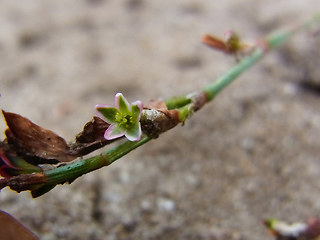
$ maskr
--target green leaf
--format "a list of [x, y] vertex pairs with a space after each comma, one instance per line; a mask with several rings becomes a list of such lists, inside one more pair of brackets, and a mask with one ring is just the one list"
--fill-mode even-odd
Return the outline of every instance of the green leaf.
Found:
[[57, 184], [42, 184], [44, 185], [36, 186], [31, 190], [31, 194], [33, 198], [36, 198], [48, 192], [53, 189], [56, 185]]
[[11, 157], [10, 160], [13, 165], [20, 168], [22, 173], [26, 174], [27, 173], [42, 172], [41, 168], [38, 167], [27, 162], [23, 159], [18, 157]]

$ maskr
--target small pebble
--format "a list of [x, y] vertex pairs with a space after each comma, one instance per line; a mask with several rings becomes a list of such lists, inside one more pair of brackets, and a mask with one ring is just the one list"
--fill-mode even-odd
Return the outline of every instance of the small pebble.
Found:
[[169, 199], [165, 199], [161, 198], [163, 199], [159, 199], [157, 203], [159, 209], [169, 212], [170, 212], [174, 211], [176, 206], [175, 202]]

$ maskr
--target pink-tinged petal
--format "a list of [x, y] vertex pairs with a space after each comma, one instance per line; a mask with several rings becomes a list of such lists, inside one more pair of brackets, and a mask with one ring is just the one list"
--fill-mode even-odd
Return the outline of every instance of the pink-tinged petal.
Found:
[[109, 104], [96, 104], [95, 106], [96, 110], [98, 108], [110, 108], [115, 107], [113, 105]]
[[105, 131], [104, 138], [107, 140], [111, 140], [122, 137], [125, 133], [125, 129], [119, 128], [118, 125], [113, 124], [108, 127], [109, 128]]
[[109, 104], [96, 104], [94, 108], [95, 108], [95, 112], [97, 116], [103, 119], [105, 117], [97, 110], [101, 108], [106, 108], [115, 107]]
[[[133, 102], [132, 105], [131, 111], [132, 111], [133, 117], [135, 120], [136, 118], [138, 122], [140, 120], [143, 108], [143, 104], [142, 102], [138, 100], [138, 101]], [[134, 107], [136, 106], [139, 108]]]
[[125, 136], [126, 136], [128, 140], [133, 141], [138, 141], [142, 138], [141, 137], [142, 134], [141, 127], [140, 123], [136, 123], [138, 124], [136, 125], [130, 129], [129, 129], [125, 132]]
[[117, 93], [115, 96], [115, 107], [119, 109], [121, 111], [119, 112], [127, 113], [129, 112], [130, 106], [130, 105], [123, 95], [122, 93]]

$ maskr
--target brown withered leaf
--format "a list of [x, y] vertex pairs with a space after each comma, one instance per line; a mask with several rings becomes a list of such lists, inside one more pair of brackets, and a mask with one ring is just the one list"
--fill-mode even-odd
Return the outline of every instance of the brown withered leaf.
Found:
[[82, 132], [79, 133], [76, 137], [76, 142], [81, 143], [91, 143], [99, 141], [106, 141], [104, 138], [104, 133], [109, 126], [109, 124], [100, 118], [95, 116], [94, 116], [92, 120], [90, 122], [86, 123], [84, 127]]
[[232, 52], [232, 50], [230, 49], [225, 41], [217, 37], [213, 36], [206, 34], [208, 35], [203, 36], [202, 41], [202, 42], [208, 46], [209, 46], [215, 49], [223, 52], [227, 54], [233, 53]]
[[56, 163], [58, 159], [58, 161], [63, 162], [67, 162], [72, 160], [76, 157], [75, 154], [70, 152], [69, 147], [65, 140], [52, 131], [43, 128], [35, 124], [26, 118], [14, 113], [2, 111], [2, 112], [7, 123], [8, 128], [6, 131], [7, 142], [11, 145], [21, 154], [32, 158], [34, 155], [36, 163]]
[[65, 140], [52, 131], [43, 128], [37, 125], [26, 118], [14, 113], [2, 111], [8, 126], [8, 128], [5, 132], [7, 138], [5, 142], [2, 143], [6, 150], [17, 154], [29, 162], [35, 164], [53, 164], [61, 162], [68, 162], [80, 156], [83, 156], [112, 142], [104, 139], [104, 133], [109, 126], [110, 125], [99, 117], [95, 117], [85, 125], [82, 131], [77, 135], [74, 143], [67, 144]]
[[142, 131], [152, 138], [156, 138], [157, 137], [162, 133], [174, 127], [179, 123], [180, 123], [179, 116], [179, 112], [176, 110], [168, 110], [167, 106], [166, 106], [165, 102], [161, 101], [152, 100], [147, 104], [144, 107], [145, 110], [155, 110], [163, 114], [160, 115], [156, 114], [156, 116], [158, 116], [152, 119], [147, 119], [141, 118], [141, 123]]
[[173, 122], [171, 123], [175, 125], [178, 124], [180, 122], [179, 119], [179, 115], [177, 110], [168, 110], [168, 109], [164, 101], [156, 100], [151, 100], [148, 104], [144, 106], [144, 109], [154, 109], [163, 113]]
[[104, 137], [104, 133], [109, 126], [109, 124], [100, 118], [95, 116], [94, 116], [92, 120], [90, 122], [86, 123], [84, 127], [82, 132], [81, 132], [76, 136], [76, 140], [74, 144], [71, 145], [71, 147], [72, 151], [77, 152], [78, 155], [85, 155], [110, 143], [113, 141], [106, 140]]
[[7, 240], [39, 240], [39, 238], [35, 235], [17, 220], [9, 214], [5, 212], [0, 210], [0, 239]]

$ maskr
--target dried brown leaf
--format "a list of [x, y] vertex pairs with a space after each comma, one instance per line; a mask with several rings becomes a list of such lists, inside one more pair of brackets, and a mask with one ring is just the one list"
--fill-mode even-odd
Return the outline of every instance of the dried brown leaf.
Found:
[[225, 41], [217, 37], [206, 34], [202, 39], [202, 42], [208, 46], [209, 46], [215, 49], [223, 52], [228, 54], [232, 53], [231, 49], [230, 49]]
[[76, 142], [79, 143], [91, 143], [99, 141], [106, 141], [104, 138], [104, 133], [109, 126], [109, 124], [100, 118], [95, 116], [90, 122], [86, 123], [84, 127], [82, 132], [79, 133], [76, 137]]
[[169, 118], [171, 123], [172, 124], [169, 124], [174, 126], [180, 122], [179, 117], [179, 113], [178, 111], [173, 109], [174, 110], [168, 110], [168, 109], [164, 101], [155, 100], [151, 100], [145, 107], [144, 105], [144, 109], [154, 109], [163, 113]]
[[100, 118], [95, 116], [90, 122], [86, 123], [84, 127], [82, 132], [79, 133], [76, 137], [76, 141], [71, 147], [72, 151], [76, 152], [79, 155], [85, 155], [89, 153], [106, 145], [113, 141], [106, 140], [104, 137], [104, 133], [109, 126], [109, 124]]
[[[143, 132], [147, 134], [150, 137], [155, 138], [159, 136], [159, 134], [160, 134], [174, 127], [179, 123], [180, 123], [179, 116], [179, 112], [176, 110], [168, 110], [167, 106], [166, 106], [165, 102], [161, 101], [156, 101], [154, 100], [144, 106], [144, 110], [148, 110], [152, 111], [150, 113], [146, 113], [146, 117], [142, 115], [141, 121], [141, 125]], [[153, 110], [154, 111], [161, 114], [154, 114]]]
[[35, 124], [26, 118], [14, 113], [2, 111], [5, 119], [7, 123], [8, 128], [5, 133], [6, 133], [8, 143], [14, 145], [16, 149], [19, 149], [19, 153], [30, 157], [34, 156], [39, 158], [37, 163], [53, 163], [57, 160], [63, 162], [67, 162], [72, 160], [76, 157], [69, 151], [69, 147], [65, 140], [52, 131], [45, 129]]
[[9, 214], [5, 212], [0, 210], [0, 239], [7, 240], [38, 240], [39, 238], [17, 220]]

